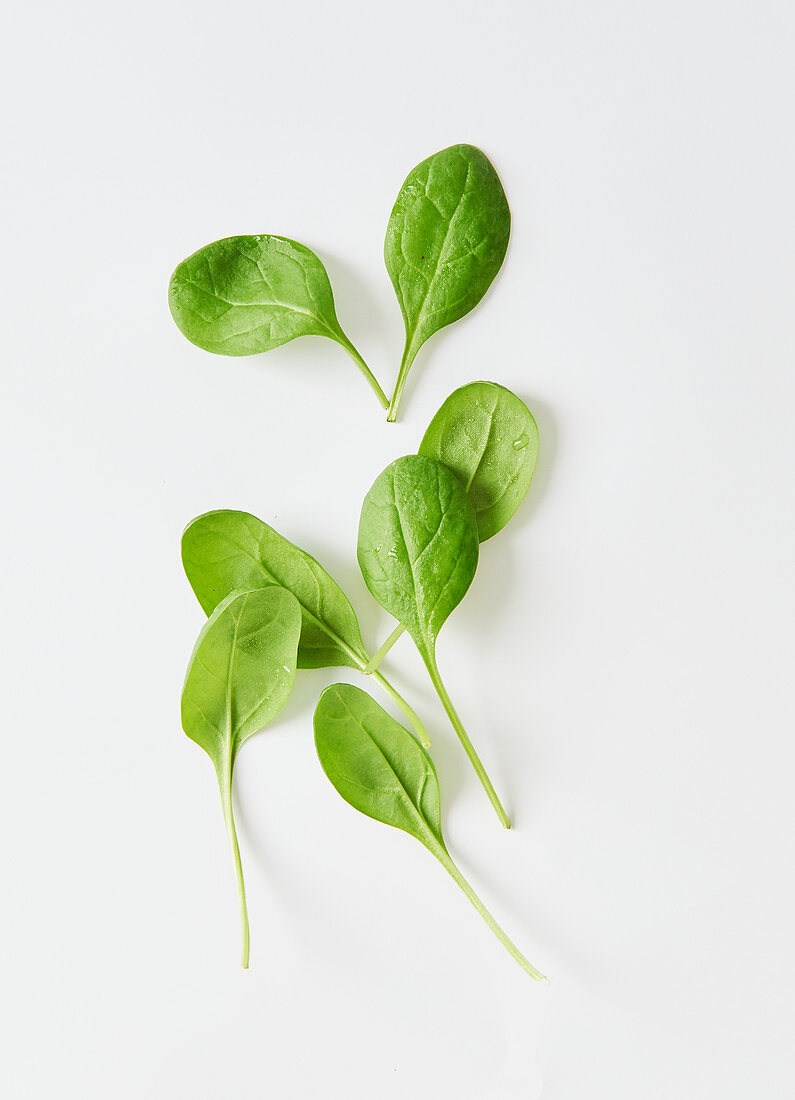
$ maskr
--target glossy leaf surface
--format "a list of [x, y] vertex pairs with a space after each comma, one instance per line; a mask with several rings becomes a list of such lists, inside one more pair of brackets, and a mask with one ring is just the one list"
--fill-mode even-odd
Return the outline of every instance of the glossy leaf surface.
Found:
[[281, 588], [272, 588], [233, 594], [218, 606], [203, 627], [190, 660], [182, 696], [182, 722], [185, 733], [208, 753], [218, 770], [222, 770], [229, 757], [233, 761], [241, 744], [275, 717], [286, 703], [294, 682], [301, 617], [298, 603], [290, 593]]
[[316, 709], [314, 721], [316, 747], [321, 764], [328, 778], [346, 801], [366, 815], [410, 833], [433, 851], [438, 844], [443, 846], [439, 790], [434, 767], [430, 757], [415, 738], [380, 707], [366, 692], [348, 684], [335, 684], [322, 693]]
[[306, 246], [278, 235], [232, 236], [204, 246], [178, 265], [171, 278], [168, 301], [175, 323], [190, 341], [206, 351], [231, 356], [243, 356], [269, 351], [300, 336], [313, 335], [330, 337], [348, 351], [385, 408], [388, 403], [383, 391], [338, 322], [329, 277], [319, 258]]
[[511, 220], [508, 204], [497, 173], [484, 153], [471, 145], [461, 144], [442, 150], [419, 164], [404, 181], [390, 216], [385, 241], [385, 263], [403, 314], [406, 332], [404, 355], [388, 417], [394, 421], [408, 372], [419, 349], [431, 335], [467, 314], [482, 298], [501, 267], [507, 249]]
[[208, 351], [235, 356], [265, 352], [301, 335], [327, 335], [338, 341], [342, 334], [336, 315], [330, 282], [323, 264], [311, 250], [297, 242], [278, 236], [231, 236], [203, 247], [179, 264], [171, 278], [170, 305], [175, 322], [189, 340]]
[[365, 498], [361, 515], [358, 540], [358, 559], [366, 585], [376, 600], [408, 629], [426, 660], [432, 658], [438, 631], [470, 587], [479, 559], [476, 515], [458, 477], [440, 462], [424, 456], [410, 455], [397, 459], [380, 474]]
[[473, 382], [454, 391], [444, 402], [432, 420], [419, 447], [419, 453], [436, 459], [452, 469], [461, 479], [474, 508], [481, 542], [491, 537], [504, 527], [515, 513], [527, 493], [534, 472], [538, 451], [538, 431], [534, 418], [525, 404], [509, 390], [492, 382]]
[[[298, 668], [351, 667], [364, 672], [369, 661], [355, 613], [346, 595], [318, 562], [253, 515], [242, 511], [222, 510], [204, 514], [193, 521], [183, 534], [182, 553], [185, 572], [202, 607], [208, 615], [231, 591], [280, 585], [292, 593], [301, 606], [302, 626], [298, 654]], [[372, 669], [372, 677], [404, 713], [424, 743], [429, 744], [426, 729], [413, 709], [381, 672]]]
[[291, 591], [301, 605], [302, 625], [298, 657], [298, 668], [345, 666], [360, 668], [367, 659], [356, 615], [348, 599], [333, 579], [313, 557], [297, 547], [255, 516], [242, 511], [220, 510], [207, 513], [193, 520], [182, 536], [182, 557], [186, 575], [202, 607], [208, 614], [233, 591], [279, 585]]
[[323, 691], [316, 709], [314, 721], [316, 747], [321, 766], [332, 784], [345, 801], [365, 815], [407, 832], [431, 851], [461, 889], [509, 953], [530, 976], [537, 980], [543, 977], [518, 949], [491, 915], [449, 855], [442, 835], [439, 785], [434, 767], [429, 756], [408, 731], [393, 719], [362, 690], [345, 684], [335, 684]]

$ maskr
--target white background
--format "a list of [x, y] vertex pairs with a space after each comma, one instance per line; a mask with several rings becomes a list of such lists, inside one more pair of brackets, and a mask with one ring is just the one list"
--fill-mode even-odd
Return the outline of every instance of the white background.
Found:
[[[3, 1095], [12, 1098], [440, 1098], [531, 1100], [790, 1097], [793, 1093], [793, 497], [794, 7], [783, 1], [377, 3], [47, 3], [6, 8], [2, 49], [3, 540], [2, 909]], [[363, 586], [353, 553], [361, 498], [384, 464], [416, 448], [427, 421], [450, 390], [473, 378], [497, 379], [525, 398], [539, 420], [542, 451], [531, 492], [512, 525], [484, 547], [473, 590], [443, 630], [437, 656], [448, 685], [516, 824], [501, 832], [404, 638], [387, 663], [432, 729], [451, 851], [498, 918], [551, 981], [537, 986], [516, 967], [434, 860], [411, 839], [355, 814], [325, 781], [314, 755], [310, 716], [320, 689], [351, 672], [302, 673], [284, 714], [240, 754], [236, 789], [252, 922], [252, 971], [240, 971], [235, 886], [211, 764], [180, 730], [178, 700], [186, 660], [203, 619], [180, 569], [179, 534], [194, 515], [219, 506], [251, 510], [319, 557], [352, 596], [371, 646], [392, 628]], [[174, 264], [204, 243], [234, 233], [293, 235], [317, 251], [329, 270], [341, 322], [389, 390], [397, 371], [403, 327], [380, 251], [387, 217], [404, 174], [432, 151], [462, 140], [482, 146], [500, 172], [513, 212], [513, 237], [503, 270], [481, 307], [425, 345], [412, 372], [399, 425], [389, 426], [346, 354], [327, 340], [305, 338], [263, 357], [236, 360], [206, 355], [184, 340], [168, 315], [166, 286]]]

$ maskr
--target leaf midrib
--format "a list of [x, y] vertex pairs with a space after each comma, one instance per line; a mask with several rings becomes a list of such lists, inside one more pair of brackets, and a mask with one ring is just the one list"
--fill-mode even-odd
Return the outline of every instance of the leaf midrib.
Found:
[[[420, 319], [435, 280], [447, 246], [447, 242], [460, 209], [466, 195], [472, 167], [471, 159], [467, 164], [467, 170], [461, 193], [457, 201], [456, 206], [448, 221], [441, 247], [433, 267], [433, 271], [427, 282], [426, 288], [418, 308], [414, 325], [410, 331], [407, 329], [406, 340], [407, 346], [413, 346], [413, 341], [420, 324]], [[430, 181], [430, 167], [426, 184], [426, 194], [422, 197], [427, 198], [427, 188]]]
[[[387, 792], [393, 791], [400, 792], [403, 799], [407, 802], [423, 831], [431, 837], [435, 845], [439, 845], [441, 841], [435, 834], [411, 798], [400, 777], [383, 751], [362, 722], [358, 718], [352, 710], [340, 692], [336, 691], [337, 697], [356, 725], [361, 729], [394, 777], [397, 784], [397, 788], [375, 788]], [[427, 771], [423, 777], [423, 785], [420, 792], [424, 791], [428, 776]], [[357, 781], [353, 781], [364, 790], [372, 791], [373, 787], [365, 787]], [[432, 847], [424, 841], [427, 847]]]

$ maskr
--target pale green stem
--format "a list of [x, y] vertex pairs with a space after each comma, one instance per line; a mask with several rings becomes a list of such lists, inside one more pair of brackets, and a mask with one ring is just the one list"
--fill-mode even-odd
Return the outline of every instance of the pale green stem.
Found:
[[249, 955], [250, 937], [245, 888], [241, 859], [235, 825], [232, 803], [232, 785], [231, 781], [232, 767], [231, 755], [227, 756], [223, 775], [219, 775], [219, 782], [225, 822], [234, 861], [239, 902], [242, 933], [242, 967], [246, 970], [249, 966]]
[[403, 624], [399, 624], [370, 660], [363, 671], [367, 675], [374, 673], [386, 655], [404, 632], [406, 628]]
[[350, 341], [345, 336], [342, 340], [337, 337], [338, 341], [346, 350], [359, 368], [362, 374], [374, 392], [382, 408], [386, 409], [389, 405], [389, 401], [377, 380], [368, 366], [358, 351]]
[[510, 829], [511, 823], [477, 754], [444, 686], [436, 665], [435, 657], [432, 652], [428, 657], [423, 654], [432, 682], [469, 759], [495, 810], [501, 823], [506, 829]]
[[430, 748], [431, 743], [426, 730], [419, 718], [409, 704], [380, 672], [375, 671], [371, 673], [374, 680], [380, 684], [406, 716], [414, 728], [422, 744], [426, 749]]
[[398, 409], [410, 368], [416, 355], [416, 351], [413, 347], [413, 333], [411, 339], [408, 334], [400, 366], [396, 385], [388, 411], [387, 422], [396, 422]]
[[438, 849], [434, 847], [434, 853], [445, 868], [467, 897], [485, 922], [516, 961], [534, 980], [544, 980], [545, 976], [535, 968], [519, 950], [490, 913], [464, 877], [445, 849], [440, 845]]

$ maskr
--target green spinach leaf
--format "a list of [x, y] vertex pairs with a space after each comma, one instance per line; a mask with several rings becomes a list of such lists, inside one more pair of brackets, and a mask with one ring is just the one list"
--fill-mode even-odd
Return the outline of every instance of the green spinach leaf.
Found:
[[[429, 425], [418, 452], [442, 462], [459, 476], [475, 509], [480, 543], [497, 533], [510, 519], [526, 494], [534, 471], [538, 450], [538, 431], [531, 413], [521, 400], [504, 387], [488, 382], [473, 382], [457, 390], [447, 398]], [[366, 671], [373, 671], [403, 633], [404, 627], [400, 624], [374, 655]]]
[[183, 334], [193, 343], [206, 351], [231, 356], [242, 356], [268, 351], [302, 335], [328, 336], [342, 346], [353, 359], [385, 409], [389, 402], [364, 360], [343, 331], [337, 319], [331, 286], [326, 270], [317, 256], [306, 246], [278, 235], [228, 237], [205, 246], [180, 263], [171, 277], [169, 299], [172, 316]]
[[525, 404], [509, 390], [495, 383], [482, 381], [468, 384], [454, 391], [444, 402], [433, 418], [419, 447], [419, 453], [436, 459], [452, 469], [462, 480], [477, 517], [479, 540], [483, 542], [501, 530], [513, 516], [527, 493], [534, 471], [538, 450], [538, 431], [534, 418]]
[[249, 966], [249, 931], [244, 882], [232, 805], [232, 773], [237, 753], [245, 740], [269, 723], [284, 706], [292, 690], [296, 669], [296, 656], [301, 627], [301, 613], [296, 597], [281, 587], [232, 594], [219, 604], [204, 625], [190, 659], [181, 700], [182, 725], [186, 735], [208, 753], [216, 770], [225, 821], [234, 858], [240, 905], [243, 940], [242, 966]]
[[431, 335], [467, 314], [480, 302], [502, 265], [510, 234], [510, 211], [499, 177], [485, 154], [471, 145], [459, 144], [440, 151], [419, 164], [406, 178], [395, 202], [387, 228], [384, 252], [386, 266], [400, 305], [406, 329], [405, 349], [388, 415], [390, 422], [395, 420], [408, 373], [421, 346]]
[[[301, 608], [302, 622], [298, 658], [298, 668], [351, 667], [365, 673], [370, 659], [362, 639], [358, 620], [348, 598], [324, 568], [310, 555], [297, 547], [255, 516], [242, 511], [220, 510], [207, 513], [192, 521], [182, 536], [182, 557], [186, 575], [205, 613], [209, 613], [232, 591], [279, 585], [289, 590], [297, 599]], [[408, 718], [424, 742], [428, 743], [427, 732], [415, 712], [382, 673], [373, 670], [371, 674]]]
[[322, 768], [332, 784], [345, 801], [365, 815], [404, 831], [419, 841], [438, 859], [512, 956], [531, 977], [539, 981], [543, 976], [522, 954], [490, 914], [449, 855], [442, 833], [440, 795], [436, 773], [429, 755], [409, 732], [392, 718], [362, 690], [347, 684], [335, 684], [322, 692], [314, 717], [315, 743]]
[[478, 529], [474, 510], [458, 477], [445, 465], [427, 456], [410, 455], [397, 459], [379, 475], [363, 502], [358, 539], [358, 561], [367, 587], [378, 602], [407, 628], [418, 648], [436, 690], [472, 764], [502, 824], [508, 829], [510, 822], [442, 682], [436, 662], [436, 639], [443, 624], [464, 596], [474, 577], [478, 560]]

